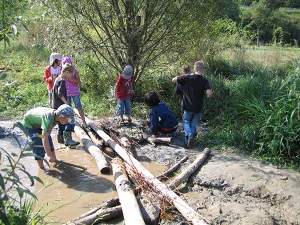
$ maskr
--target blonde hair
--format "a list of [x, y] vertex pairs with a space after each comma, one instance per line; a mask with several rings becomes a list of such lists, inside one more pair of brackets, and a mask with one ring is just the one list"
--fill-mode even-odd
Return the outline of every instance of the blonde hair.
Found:
[[196, 63], [195, 61], [194, 68], [194, 72], [198, 74], [203, 74], [204, 68], [205, 70], [204, 62], [202, 61], [197, 61]]
[[65, 72], [69, 71], [67, 72], [72, 73], [74, 73], [75, 69], [71, 64], [67, 63], [62, 67], [62, 71], [61, 74], [62, 78], [65, 78], [66, 77]]

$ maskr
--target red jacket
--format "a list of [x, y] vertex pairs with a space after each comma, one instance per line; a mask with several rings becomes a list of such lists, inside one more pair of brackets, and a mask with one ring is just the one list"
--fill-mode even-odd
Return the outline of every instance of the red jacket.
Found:
[[51, 65], [50, 65], [48, 66], [47, 66], [44, 72], [43, 79], [44, 81], [48, 83], [47, 85], [47, 89], [50, 90], [52, 90], [54, 84], [55, 78], [54, 81], [52, 75], [50, 71]]

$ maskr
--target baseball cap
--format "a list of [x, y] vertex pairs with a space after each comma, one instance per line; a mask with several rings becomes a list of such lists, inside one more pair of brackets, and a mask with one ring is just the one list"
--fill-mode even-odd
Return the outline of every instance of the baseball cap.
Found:
[[72, 59], [69, 57], [64, 57], [62, 60], [62, 65], [66, 64], [67, 63], [72, 65]]
[[123, 70], [122, 75], [123, 78], [126, 79], [130, 79], [133, 73], [133, 67], [129, 65], [126, 65]]
[[76, 121], [74, 116], [74, 112], [72, 108], [68, 105], [66, 104], [61, 105], [56, 111], [58, 113], [56, 114], [63, 117], [68, 120], [68, 123], [73, 124], [75, 124]]
[[52, 53], [50, 56], [50, 60], [49, 61], [51, 66], [55, 60], [55, 59], [60, 60], [62, 60], [62, 58], [61, 54], [57, 53]]

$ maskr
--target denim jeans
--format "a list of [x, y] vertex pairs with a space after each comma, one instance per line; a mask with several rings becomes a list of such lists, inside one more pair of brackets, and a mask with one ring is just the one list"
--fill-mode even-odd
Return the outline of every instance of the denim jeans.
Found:
[[131, 109], [130, 102], [130, 98], [126, 98], [128, 99], [118, 99], [116, 113], [117, 115], [121, 115], [125, 114], [127, 115], [131, 115]]
[[74, 130], [75, 124], [66, 123], [65, 125], [62, 124], [58, 122], [58, 135], [63, 135], [64, 130], [65, 131], [70, 132], [74, 132]]
[[[42, 138], [36, 134], [42, 135], [42, 129], [32, 128], [30, 128], [26, 127], [26, 128], [30, 137], [34, 142], [33, 153], [34, 153], [42, 158], [35, 157], [35, 160], [40, 160], [45, 157], [45, 152], [44, 147], [42, 142]], [[51, 135], [49, 134], [48, 138], [50, 146], [51, 151], [54, 151], [54, 147]]]
[[68, 96], [67, 99], [68, 105], [72, 107], [72, 99], [73, 99], [75, 106], [75, 108], [80, 109], [82, 108], [81, 100], [80, 99], [80, 95], [76, 95], [78, 96]]
[[196, 132], [196, 128], [199, 122], [201, 117], [201, 113], [197, 113], [185, 111], [184, 110], [182, 118], [183, 120], [183, 126], [185, 134], [185, 141], [187, 144], [188, 138], [189, 137], [194, 136], [195, 132]]

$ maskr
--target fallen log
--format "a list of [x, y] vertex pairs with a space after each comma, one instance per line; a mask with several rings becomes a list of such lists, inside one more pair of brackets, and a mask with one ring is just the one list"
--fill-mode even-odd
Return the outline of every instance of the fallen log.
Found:
[[99, 210], [93, 214], [90, 215], [75, 221], [71, 220], [64, 224], [66, 225], [90, 225], [98, 223], [102, 221], [106, 221], [115, 217], [122, 215], [122, 207], [120, 206], [114, 206], [116, 207], [101, 209]]
[[86, 133], [80, 126], [76, 125], [74, 129], [76, 133], [76, 134], [81, 140], [85, 148], [94, 158], [101, 173], [108, 173], [110, 172], [110, 168], [108, 163], [106, 159], [100, 149], [97, 147], [95, 145], [89, 138], [89, 137]]
[[148, 137], [147, 139], [152, 142], [156, 144], [172, 144], [173, 142], [173, 138], [171, 137], [154, 137], [156, 138], [152, 137]]
[[88, 216], [92, 216], [94, 214], [98, 212], [96, 211], [103, 210], [109, 208], [116, 207], [114, 206], [118, 206], [120, 205], [119, 198], [113, 198], [108, 201], [101, 204], [96, 207], [95, 207], [89, 211], [81, 215], [75, 219], [74, 219], [69, 222], [67, 224], [71, 222], [72, 221], [72, 222], [77, 221], [81, 219], [83, 219]]
[[116, 188], [119, 196], [119, 200], [121, 204], [125, 224], [136, 225], [141, 225], [145, 224], [136, 198], [133, 190], [132, 189], [130, 181], [129, 181], [124, 168], [124, 164], [122, 160], [118, 157], [113, 159], [111, 163], [112, 165], [113, 172]]
[[179, 186], [179, 185], [187, 180], [200, 166], [206, 159], [209, 155], [210, 154], [210, 150], [209, 148], [205, 148], [203, 151], [189, 167], [174, 178], [170, 184], [167, 186], [172, 190]]
[[144, 178], [145, 182], [146, 181], [162, 194], [164, 196], [170, 200], [177, 209], [186, 219], [188, 221], [198, 225], [203, 224], [207, 224], [204, 218], [200, 215], [175, 193], [168, 188], [165, 184], [161, 182], [157, 179], [134, 158], [124, 149], [118, 144], [109, 137], [105, 132], [101, 130], [90, 120], [87, 117], [86, 120], [89, 125], [108, 145], [115, 150], [124, 161], [135, 168]]
[[101, 140], [97, 139], [93, 132], [88, 128], [84, 128], [84, 129], [90, 138], [93, 143], [102, 151], [103, 149], [103, 140]]
[[184, 156], [183, 158], [167, 170], [161, 174], [156, 177], [158, 179], [162, 179], [166, 177], [172, 173], [176, 170], [177, 170], [178, 167], [188, 159], [188, 156]]

